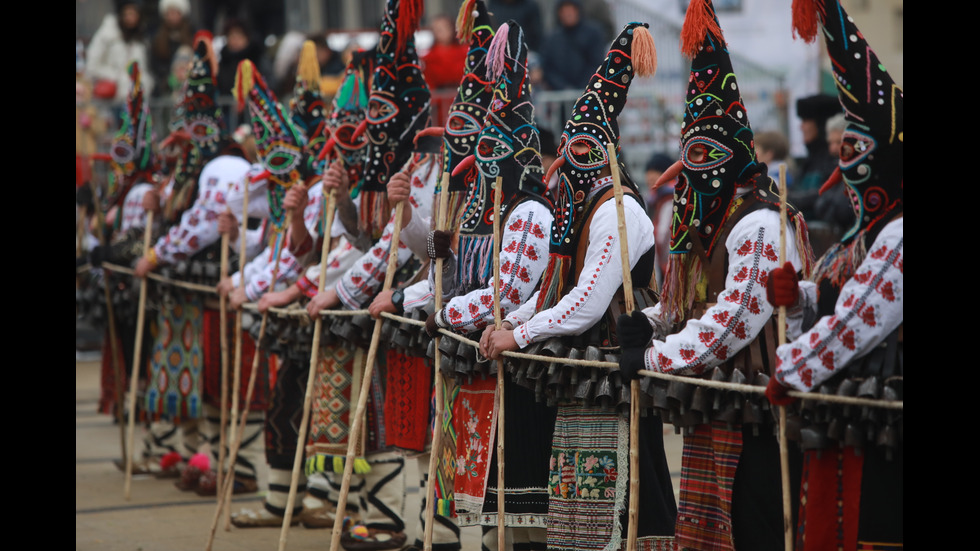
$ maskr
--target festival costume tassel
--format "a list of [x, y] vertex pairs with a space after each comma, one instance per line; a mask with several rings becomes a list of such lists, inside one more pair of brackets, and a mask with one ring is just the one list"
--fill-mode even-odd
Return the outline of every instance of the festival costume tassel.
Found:
[[[435, 398], [435, 405], [433, 429], [428, 469], [428, 483], [426, 487], [427, 492], [425, 502], [427, 506], [424, 519], [423, 551], [432, 551], [432, 544], [435, 512], [439, 505], [435, 501], [435, 490], [442, 445], [442, 425], [444, 413], [444, 402], [443, 391], [444, 381], [441, 369], [441, 355], [440, 351], [441, 337], [438, 333], [435, 337], [434, 372]], [[441, 231], [446, 231], [450, 176], [448, 172], [443, 172], [439, 196], [439, 207], [436, 228]], [[442, 278], [444, 258], [436, 258], [435, 263], [435, 276], [434, 280], [435, 290], [435, 312], [439, 313], [442, 309], [443, 282]]]

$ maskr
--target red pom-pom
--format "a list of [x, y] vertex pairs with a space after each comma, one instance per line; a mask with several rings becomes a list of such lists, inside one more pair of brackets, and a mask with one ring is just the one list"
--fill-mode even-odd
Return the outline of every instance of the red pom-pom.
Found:
[[209, 456], [203, 453], [197, 453], [188, 461], [188, 466], [196, 468], [203, 472], [210, 470], [210, 460]]
[[161, 458], [160, 463], [160, 467], [165, 470], [176, 467], [182, 459], [179, 453], [174, 451], [170, 451]]

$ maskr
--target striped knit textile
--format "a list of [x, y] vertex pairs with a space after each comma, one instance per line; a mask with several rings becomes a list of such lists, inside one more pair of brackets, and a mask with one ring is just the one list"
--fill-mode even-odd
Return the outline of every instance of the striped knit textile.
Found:
[[150, 420], [171, 419], [177, 424], [184, 420], [199, 419], [203, 415], [202, 392], [203, 351], [201, 342], [203, 330], [203, 298], [197, 294], [175, 291], [163, 301], [155, 325], [151, 325], [151, 331], [154, 335], [154, 342], [149, 361], [149, 383], [146, 395], [146, 415]]
[[572, 404], [559, 406], [552, 443], [549, 483], [550, 498], [547, 525], [547, 542], [549, 550], [618, 550], [622, 541], [621, 514], [626, 507], [625, 499], [629, 477], [628, 438], [628, 423], [622, 416], [612, 411]]
[[742, 434], [739, 427], [729, 428], [725, 422], [717, 421], [711, 424], [697, 425], [690, 434], [684, 436], [680, 490], [676, 528], [676, 544], [678, 549], [694, 549], [733, 550], [731, 508], [733, 483], [742, 447]]

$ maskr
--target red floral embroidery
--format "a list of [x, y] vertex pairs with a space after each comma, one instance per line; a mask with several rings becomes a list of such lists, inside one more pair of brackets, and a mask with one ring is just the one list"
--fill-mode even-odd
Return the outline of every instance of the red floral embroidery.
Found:
[[517, 242], [512, 240], [508, 246], [504, 249], [504, 252], [514, 253], [517, 252]]
[[870, 327], [875, 327], [876, 323], [874, 307], [870, 305], [868, 305], [860, 311], [859, 315], [864, 323]]
[[855, 335], [854, 331], [849, 329], [849, 330], [842, 332], [838, 337], [839, 339], [846, 348], [853, 351], [855, 348]]
[[680, 349], [679, 352], [682, 358], [686, 361], [690, 361], [696, 356], [696, 352], [692, 349]]
[[859, 273], [854, 275], [854, 279], [859, 283], [864, 284], [871, 280], [872, 274], [870, 270], [863, 273]]
[[771, 244], [767, 244], [764, 249], [763, 255], [768, 259], [773, 262], [778, 262], [778, 256]]
[[753, 314], [759, 314], [761, 311], [759, 303], [758, 297], [753, 296], [749, 301], [748, 306], [749, 311]]
[[545, 237], [545, 235], [541, 229], [539, 224], [532, 224], [531, 233], [536, 237], [540, 239]]
[[890, 251], [888, 247], [884, 246], [872, 251], [870, 256], [875, 259], [879, 260], [887, 256]]
[[880, 286], [880, 292], [883, 298], [890, 302], [894, 302], [895, 298], [892, 282], [889, 281]]
[[713, 315], [714, 320], [718, 323], [725, 326], [729, 323], [730, 315], [729, 311], [722, 311]]
[[819, 342], [821, 337], [819, 333], [813, 332], [810, 336], [810, 346], [812, 347], [816, 347]]
[[733, 329], [733, 332], [737, 338], [742, 339], [746, 339], [747, 337], [746, 329], [745, 328], [746, 326], [744, 321], [739, 321]]
[[481, 303], [486, 307], [491, 308], [492, 308], [493, 303], [493, 299], [492, 295], [481, 295], [480, 298]]
[[715, 340], [715, 335], [713, 331], [705, 331], [699, 333], [698, 336], [699, 340], [706, 345], [710, 344], [711, 342]]
[[454, 308], [449, 308], [448, 312], [451, 321], [455, 323], [462, 319], [462, 315], [459, 311]]
[[848, 296], [847, 297], [842, 305], [846, 308], [852, 308], [856, 300], [856, 298], [853, 294]]
[[802, 367], [799, 371], [799, 373], [802, 383], [808, 388], [812, 387], [812, 370], [807, 367]]
[[718, 359], [723, 361], [727, 359], [728, 347], [726, 346], [720, 346], [715, 352], [715, 354]]
[[519, 231], [523, 229], [524, 225], [524, 221], [519, 218], [512, 223], [512, 224], [508, 226], [508, 230], [513, 231]]
[[474, 317], [478, 315], [480, 310], [479, 306], [475, 303], [469, 303], [468, 307], [469, 309], [470, 315]]
[[824, 367], [829, 370], [833, 370], [834, 366], [833, 359], [834, 361], [834, 355], [832, 351], [825, 349], [819, 355], [819, 356]]
[[529, 259], [533, 261], [537, 260], [538, 256], [536, 251], [533, 245], [528, 245], [525, 250], [525, 256]]
[[530, 283], [530, 276], [528, 272], [527, 268], [522, 266], [517, 276], [522, 281], [525, 283]]
[[733, 279], [737, 282], [743, 282], [747, 280], [749, 276], [749, 272], [747, 267], [742, 267], [737, 274], [734, 275]]
[[[660, 366], [664, 369], [669, 368], [672, 364], [672, 360], [666, 356], [662, 354], [658, 354], [658, 362]], [[683, 356], [683, 350], [682, 353]]]
[[741, 299], [741, 293], [737, 290], [733, 290], [731, 294], [724, 299], [731, 303], [739, 303]]
[[747, 239], [737, 250], [736, 253], [740, 256], [745, 256], [752, 253], [754, 249], [753, 243]]

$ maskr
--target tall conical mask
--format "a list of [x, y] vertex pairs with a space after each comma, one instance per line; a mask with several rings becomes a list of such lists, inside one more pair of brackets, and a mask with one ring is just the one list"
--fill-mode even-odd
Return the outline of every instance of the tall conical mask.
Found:
[[691, 0], [681, 35], [682, 51], [692, 59], [681, 132], [681, 160], [683, 167], [675, 185], [675, 214], [672, 223], [670, 253], [683, 254], [695, 251], [697, 239], [703, 251], [710, 256], [716, 243], [716, 238], [739, 187], [758, 171], [754, 145], [754, 136], [742, 98], [725, 40], [710, 0]]
[[808, 42], [815, 40], [818, 26], [822, 29], [846, 123], [840, 151], [839, 170], [823, 188], [828, 189], [842, 177], [857, 218], [855, 225], [845, 233], [842, 242], [847, 243], [863, 232], [874, 234], [903, 209], [904, 93], [889, 74], [843, 7], [835, 0], [793, 0], [794, 31]]
[[493, 83], [487, 75], [486, 59], [488, 49], [494, 33], [484, 0], [469, 0], [462, 3], [456, 24], [459, 39], [470, 41], [463, 75], [453, 102], [450, 106], [443, 134], [443, 171], [451, 174], [449, 188], [452, 193], [465, 192], [473, 186], [478, 177], [477, 169], [471, 166], [466, 170], [453, 174], [460, 161], [475, 153], [477, 141], [484, 124], [493, 94]]
[[305, 137], [301, 131], [295, 127], [287, 113], [252, 62], [246, 58], [238, 64], [233, 91], [240, 110], [247, 109], [258, 156], [266, 172], [268, 180], [275, 185], [268, 187], [272, 220], [275, 228], [280, 231], [285, 226], [285, 212], [282, 207], [285, 191], [293, 184], [304, 180], [303, 168]]
[[[110, 146], [111, 168], [108, 181], [107, 205], [112, 206], [122, 201], [137, 179], [149, 181], [156, 168], [153, 150], [154, 137], [151, 114], [145, 96], [138, 62], [132, 61], [127, 68], [131, 80], [132, 86], [119, 130], [114, 137]], [[116, 178], [117, 174], [121, 175], [122, 179]]]
[[324, 161], [337, 159], [341, 160], [349, 175], [351, 184], [350, 192], [352, 197], [356, 197], [360, 194], [364, 168], [367, 156], [366, 118], [374, 53], [374, 49], [366, 51], [360, 50], [352, 53], [337, 91], [333, 98], [331, 111], [327, 123], [327, 131], [328, 139], [321, 152]]
[[378, 232], [388, 221], [390, 209], [385, 196], [385, 187], [389, 178], [407, 162], [412, 154], [414, 136], [428, 124], [431, 94], [424, 79], [415, 46], [414, 33], [419, 27], [423, 9], [422, 0], [388, 0], [380, 31], [380, 38], [376, 50], [376, 57], [367, 117], [368, 157], [362, 189], [369, 204], [362, 203], [362, 227], [371, 234]]
[[609, 159], [608, 146], [614, 144], [624, 189], [637, 192], [624, 165], [618, 158], [619, 144], [618, 118], [626, 103], [629, 88], [636, 76], [652, 76], [656, 70], [656, 48], [646, 23], [632, 22], [628, 23], [613, 42], [605, 59], [591, 78], [587, 88], [575, 103], [560, 138], [557, 161], [549, 169], [545, 181], [549, 180], [552, 173], [557, 172], [558, 182], [554, 194], [554, 216], [550, 238], [549, 265], [542, 281], [537, 310], [550, 308], [564, 295], [566, 286], [572, 284], [572, 268], [579, 243], [581, 229], [603, 191], [612, 187], [612, 181], [596, 186], [613, 161]]
[[326, 104], [320, 90], [320, 71], [315, 42], [308, 40], [303, 44], [298, 64], [295, 84], [290, 105], [290, 117], [295, 127], [302, 132], [305, 140], [303, 165], [301, 171], [305, 179], [322, 174], [323, 163], [320, 159], [320, 153], [327, 139], [326, 122], [328, 113]]
[[217, 102], [218, 92], [216, 81], [217, 61], [213, 50], [211, 33], [200, 31], [195, 37], [194, 55], [186, 82], [182, 88], [183, 94], [179, 110], [179, 125], [172, 134], [183, 136], [177, 140], [183, 144], [182, 152], [177, 161], [174, 177], [174, 189], [170, 200], [164, 210], [167, 219], [172, 220], [190, 205], [196, 196], [197, 179], [203, 166], [220, 153], [227, 138], [222, 112]]

